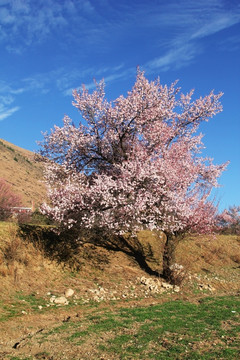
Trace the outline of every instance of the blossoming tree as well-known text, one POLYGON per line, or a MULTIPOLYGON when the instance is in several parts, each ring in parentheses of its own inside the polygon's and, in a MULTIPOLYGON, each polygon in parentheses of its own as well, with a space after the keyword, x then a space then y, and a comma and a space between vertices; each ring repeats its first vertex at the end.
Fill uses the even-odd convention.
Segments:
POLYGON ((170 267, 178 234, 188 231, 206 232, 211 230, 217 210, 208 199, 211 189, 217 185, 217 180, 226 165, 214 165, 211 159, 201 157, 202 135, 196 133, 202 121, 206 121, 221 110, 219 99, 222 95, 211 92, 208 96, 192 101, 193 90, 184 96, 174 82, 170 87, 161 85, 159 79, 151 82, 146 79, 144 73, 138 70, 135 84, 126 97, 122 95, 112 102, 105 100, 104 82, 96 83, 96 89, 92 94, 83 86, 81 90, 73 92, 74 100, 73 105, 79 110, 82 116, 79 126, 75 126, 69 117, 65 116, 62 127, 55 127, 50 134, 46 134, 42 146, 41 154, 51 160, 47 162, 46 178, 49 188, 50 205, 44 204, 43 211, 65 226, 90 229, 95 228, 104 229, 108 232, 120 236, 127 233, 133 236, 141 229, 162 230, 167 236, 164 254, 163 275, 170 280, 170 267))
POLYGON ((0 221, 2 221, 6 220, 10 218, 13 212, 13 207, 20 206, 21 204, 21 200, 20 196, 16 194, 12 191, 11 187, 4 179, 0 178, 0 221))
POLYGON ((226 209, 221 213, 216 216, 216 221, 217 229, 225 233, 240 234, 240 206, 230 206, 228 210, 226 209))

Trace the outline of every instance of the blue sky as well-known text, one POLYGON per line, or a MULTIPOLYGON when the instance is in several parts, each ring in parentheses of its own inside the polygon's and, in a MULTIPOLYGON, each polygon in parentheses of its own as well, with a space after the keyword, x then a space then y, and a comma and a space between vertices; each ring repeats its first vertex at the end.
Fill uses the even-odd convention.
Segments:
POLYGON ((240 110, 240 0, 158 0, 0 0, 0 137, 21 147, 31 150, 38 150, 36 142, 42 139, 41 131, 50 131, 54 124, 61 125, 64 114, 70 115, 76 124, 80 117, 76 109, 72 107, 72 89, 80 87, 83 82, 92 90, 93 80, 105 78, 107 97, 110 100, 129 91, 135 80, 137 66, 144 70, 149 80, 160 76, 161 83, 169 85, 178 78, 183 92, 187 92, 194 87, 196 97, 206 95, 212 90, 225 92, 222 101, 224 111, 200 127, 205 136, 203 140, 206 147, 204 154, 213 157, 216 164, 230 160, 230 165, 220 180, 222 187, 215 192, 216 199, 220 202, 220 209, 240 203, 239 181, 240 177, 240 110))

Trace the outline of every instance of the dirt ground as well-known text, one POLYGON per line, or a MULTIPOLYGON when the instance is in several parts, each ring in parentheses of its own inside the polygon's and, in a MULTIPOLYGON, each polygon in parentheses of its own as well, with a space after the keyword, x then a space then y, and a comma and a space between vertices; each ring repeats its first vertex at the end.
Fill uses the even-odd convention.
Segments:
MULTIPOLYGON (((71 359, 85 359, 70 346, 66 349, 61 341, 57 341, 58 333, 52 335, 52 340, 42 345, 38 338, 69 322, 78 322, 87 315, 97 311, 101 313, 122 308, 145 306, 163 303, 170 300, 185 300, 190 302, 197 303, 205 296, 240 295, 240 238, 236 236, 226 236, 222 235, 214 238, 202 237, 191 237, 182 241, 177 248, 177 263, 183 265, 184 275, 182 283, 174 287, 169 286, 159 277, 151 276, 141 269, 134 259, 120 251, 111 251, 92 245, 87 245, 82 254, 81 262, 77 270, 48 259, 44 255, 41 250, 35 248, 31 245, 23 244, 19 241, 12 259, 7 260, 4 252, 3 239, 1 245, 2 253, 0 259, 0 289, 1 293, 0 308, 0 359, 46 359, 50 360, 71 359), (56 305, 54 299, 64 296, 67 289, 72 289, 75 293, 67 299, 69 304, 56 305), (51 355, 63 353, 62 357, 51 355)), ((93 341, 84 345, 81 350, 85 355, 89 353, 89 359, 95 359, 93 341)), ((109 355, 101 359, 110 359, 109 355)))

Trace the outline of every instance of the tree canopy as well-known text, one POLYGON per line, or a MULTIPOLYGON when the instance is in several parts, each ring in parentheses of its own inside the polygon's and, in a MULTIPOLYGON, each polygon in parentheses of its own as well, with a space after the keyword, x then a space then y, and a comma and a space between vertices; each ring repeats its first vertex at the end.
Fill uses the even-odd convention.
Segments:
POLYGON ((46 170, 46 180, 49 186, 49 195, 50 203, 43 206, 43 211, 66 227, 78 226, 87 228, 100 227, 116 234, 122 234, 126 232, 135 232, 141 229, 161 230, 168 234, 189 231, 209 231, 213 225, 217 208, 208 200, 212 188, 218 186, 217 180, 227 164, 214 165, 211 158, 201 157, 202 144, 202 134, 198 133, 200 123, 209 119, 223 109, 219 100, 222 94, 211 94, 192 101, 193 90, 186 94, 182 94, 176 82, 169 86, 160 84, 160 80, 148 81, 142 71, 138 70, 135 84, 126 97, 122 95, 112 102, 108 102, 105 97, 104 82, 96 83, 96 90, 91 93, 83 86, 81 90, 73 92, 74 100, 73 104, 81 113, 80 123, 76 126, 69 117, 65 116, 62 127, 55 126, 50 134, 45 133, 41 154, 48 159, 46 170))

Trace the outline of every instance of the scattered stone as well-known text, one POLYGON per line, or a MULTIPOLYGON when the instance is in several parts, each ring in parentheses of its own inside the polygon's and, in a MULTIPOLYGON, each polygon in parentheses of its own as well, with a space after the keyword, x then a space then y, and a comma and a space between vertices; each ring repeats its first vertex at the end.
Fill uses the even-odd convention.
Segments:
POLYGON ((66 297, 62 296, 61 296, 59 297, 58 297, 54 299, 54 303, 60 305, 68 305, 69 303, 66 297))
POLYGON ((198 285, 201 291, 206 290, 207 290, 212 292, 216 290, 211 284, 200 284, 198 285))
POLYGON ((170 266, 171 274, 171 276, 174 281, 175 284, 181 284, 186 277, 186 273, 184 268, 181 264, 175 263, 170 266))
POLYGON ((40 305, 38 306, 39 310, 42 310, 43 306, 40 305))
POLYGON ((212 291, 216 291, 216 289, 209 284, 209 289, 212 293, 212 291))
POLYGON ((92 300, 96 302, 107 301, 114 301, 122 299, 131 299, 141 297, 149 298, 153 295, 163 294, 161 293, 168 291, 180 292, 180 287, 176 285, 174 286, 168 283, 164 282, 159 278, 147 277, 144 276, 136 278, 135 282, 129 281, 128 285, 124 285, 124 289, 118 290, 119 289, 114 290, 105 288, 97 284, 97 288, 91 288, 87 290, 87 292, 82 299, 83 303, 86 303, 92 300))
POLYGON ((172 290, 173 289, 173 285, 169 284, 170 283, 163 282, 162 285, 162 287, 166 289, 167 290, 172 290))
POLYGON ((64 294, 66 298, 71 297, 73 296, 74 292, 74 290, 70 288, 66 290, 64 294))

